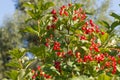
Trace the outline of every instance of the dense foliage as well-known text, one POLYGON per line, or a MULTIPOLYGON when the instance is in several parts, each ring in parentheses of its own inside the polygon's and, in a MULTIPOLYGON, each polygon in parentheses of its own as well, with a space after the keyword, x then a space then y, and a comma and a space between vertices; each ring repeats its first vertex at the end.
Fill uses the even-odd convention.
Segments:
MULTIPOLYGON (((114 28, 118 25, 120 25, 120 19, 114 22, 110 26, 107 22, 103 21, 98 23, 102 24, 105 28, 101 28, 90 19, 82 7, 83 5, 79 4, 75 4, 69 3, 71 4, 61 6, 58 10, 54 9, 53 9, 49 13, 48 9, 55 5, 51 2, 44 2, 44 0, 40 0, 40 1, 34 4, 30 3, 26 3, 24 4, 27 14, 31 17, 25 22, 28 23, 33 22, 33 25, 27 27, 22 31, 25 32, 30 33, 33 35, 37 36, 36 41, 35 39, 36 45, 28 49, 14 49, 9 52, 12 58, 8 64, 7 64, 11 69, 10 71, 6 72, 6 74, 10 79, 15 80, 47 80, 45 79, 54 80, 86 80, 109 80, 113 79, 115 80, 119 80, 120 70, 120 56, 118 55, 119 51, 119 47, 117 46, 109 45, 109 43, 114 35, 114 28), (33 53, 32 57, 26 55, 27 52, 32 53, 33 53)), ((116 18, 118 18, 117 14, 113 13, 112 16, 116 18)))

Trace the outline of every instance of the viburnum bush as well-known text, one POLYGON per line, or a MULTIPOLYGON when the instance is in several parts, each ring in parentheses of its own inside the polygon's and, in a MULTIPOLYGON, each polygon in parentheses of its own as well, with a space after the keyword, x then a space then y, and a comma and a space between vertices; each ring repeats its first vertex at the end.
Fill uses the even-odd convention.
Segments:
MULTIPOLYGON (((106 41, 110 31, 108 33, 107 30, 101 29, 97 24, 96 25, 92 19, 90 19, 84 10, 81 4, 75 4, 69 3, 71 4, 61 6, 59 9, 52 9, 49 13, 45 13, 48 8, 54 5, 52 4, 54 3, 50 2, 45 3, 41 1, 36 5, 28 3, 24 5, 28 7, 27 14, 29 14, 31 18, 31 19, 28 20, 33 20, 35 25, 27 27, 24 31, 29 32, 33 34, 38 36, 38 41, 37 45, 32 47, 32 48, 24 50, 20 50, 16 49, 12 51, 11 52, 12 56, 16 58, 16 55, 17 51, 19 55, 18 58, 13 59, 17 61, 18 65, 22 65, 20 66, 15 66, 17 67, 17 71, 14 70, 13 72, 16 72, 17 76, 14 80, 66 80, 111 80, 113 76, 120 75, 119 71, 120 71, 119 67, 120 61, 120 56, 118 55, 111 55, 112 51, 110 47, 106 45, 106 41), (23 56, 27 51, 32 52, 36 58, 29 60, 23 56), (40 65, 35 65, 33 64, 37 59, 39 64, 40 65), (36 68, 31 68, 30 65, 34 66, 36 68), (21 75, 22 73, 22 79, 21 77, 20 73, 21 75)), ((11 66, 10 64, 7 65, 11 66)))

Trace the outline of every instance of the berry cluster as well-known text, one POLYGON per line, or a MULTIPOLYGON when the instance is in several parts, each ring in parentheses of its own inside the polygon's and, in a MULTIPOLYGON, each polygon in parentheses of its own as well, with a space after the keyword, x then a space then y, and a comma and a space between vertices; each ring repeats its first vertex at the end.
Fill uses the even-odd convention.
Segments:
MULTIPOLYGON (((76 58, 78 58, 76 60, 78 63, 81 63, 83 64, 88 62, 96 62, 97 64, 101 64, 99 66, 97 66, 97 71, 100 71, 100 70, 105 70, 106 72, 112 72, 112 74, 115 74, 117 72, 117 68, 116 67, 117 67, 117 62, 119 62, 119 59, 117 60, 114 56, 109 55, 108 53, 104 53, 104 54, 101 53, 101 54, 98 54, 98 55, 91 55, 89 54, 84 56, 84 58, 82 58, 80 57, 80 53, 78 52, 76 53, 76 58), (106 54, 108 54, 106 55, 106 54)), ((119 63, 118 63, 119 64, 119 63)))
POLYGON ((47 74, 44 72, 43 71, 39 65, 37 68, 37 70, 32 70, 32 75, 33 73, 32 79, 35 80, 39 79, 39 78, 47 80, 45 79, 51 79, 53 77, 51 76, 48 74, 47 74))
POLYGON ((60 50, 60 43, 58 42, 54 42, 53 50, 55 51, 60 50))
POLYGON ((62 64, 58 61, 56 61, 55 60, 54 65, 57 71, 58 70, 61 74, 61 68, 60 64, 62 64))
MULTIPOLYGON (((107 51, 102 51, 101 48, 102 43, 98 41, 99 37, 108 33, 103 32, 91 19, 87 21, 86 18, 87 18, 85 12, 82 8, 79 8, 74 10, 74 5, 70 4, 68 4, 68 6, 63 5, 59 10, 58 13, 54 8, 51 12, 52 18, 51 23, 52 21, 51 25, 48 25, 47 28, 48 32, 47 32, 49 35, 49 31, 51 35, 51 33, 53 33, 48 30, 52 30, 54 35, 54 38, 51 39, 51 42, 48 40, 50 39, 46 40, 46 42, 45 46, 50 48, 51 49, 51 53, 55 54, 55 60, 52 61, 56 61, 53 63, 57 71, 62 72, 62 66, 63 62, 67 67, 67 60, 72 61, 75 63, 77 62, 79 65, 79 63, 84 65, 85 64, 90 64, 94 62, 95 64, 92 68, 96 67, 96 72, 101 71, 112 72, 110 73, 115 74, 117 71, 117 67, 116 69, 117 63, 120 63, 120 59, 117 60, 116 57, 109 55, 110 54, 105 52, 107 51), (78 32, 75 32, 74 33, 74 29, 77 29, 77 28, 74 28, 75 24, 79 23, 83 23, 82 22, 84 23, 78 27, 78 28, 78 32), (81 51, 81 46, 85 46, 86 49, 87 47, 86 51, 81 51), (68 39, 62 39, 58 37, 59 36, 64 36, 63 35, 66 37, 63 37, 68 39), (69 37, 73 37, 74 36, 75 38, 72 43, 72 39, 69 37), (62 31, 66 31, 67 32, 62 32, 62 31), (73 29, 73 30, 69 31, 71 30, 69 29, 73 29), (57 34, 58 36, 56 36, 56 32, 57 34), (73 46, 69 45, 69 44, 73 44, 71 45, 73 46), (63 22, 66 21, 66 23, 63 22), (79 43, 80 45, 80 46, 78 45, 79 43), (66 62, 66 63, 64 62, 65 60, 66 62), (65 46, 60 46, 63 45, 65 46), (75 35, 73 34, 75 33, 75 35), (66 35, 67 34, 67 38, 66 35), (61 41, 59 40, 61 39, 61 41), (51 43, 51 45, 49 44, 51 43), (57 59, 56 57, 57 55, 57 59), (79 41, 76 41, 77 40, 79 41), (70 46, 72 47, 69 47, 70 46)), ((88 69, 87 69, 88 71, 90 70, 88 69)), ((83 72, 85 72, 84 70, 83 72)))

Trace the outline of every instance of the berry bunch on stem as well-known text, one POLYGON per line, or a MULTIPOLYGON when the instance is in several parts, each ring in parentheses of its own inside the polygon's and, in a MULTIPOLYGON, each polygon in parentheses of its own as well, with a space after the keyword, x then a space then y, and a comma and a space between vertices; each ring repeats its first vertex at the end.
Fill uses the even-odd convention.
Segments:
MULTIPOLYGON (((116 57, 109 55, 109 52, 103 51, 101 45, 102 47, 102 43, 99 41, 98 41, 100 36, 102 36, 107 33, 101 31, 101 30, 98 25, 95 24, 92 19, 88 19, 86 14, 84 10, 76 4, 68 4, 68 7, 67 5, 63 5, 58 11, 54 9, 51 11, 51 15, 52 17, 50 23, 46 26, 45 45, 48 50, 49 55, 51 55, 50 58, 52 58, 48 64, 52 64, 52 65, 59 74, 55 73, 57 74, 53 75, 55 77, 66 78, 64 79, 69 78, 73 76, 87 75, 92 76, 96 76, 101 72, 116 74, 117 70, 116 68, 117 64, 117 60, 116 57), (77 70, 74 69, 78 68, 77 69, 77 70), (51 37, 52 34, 52 39, 51 37)), ((49 58, 46 56, 44 60, 48 60, 49 58)))

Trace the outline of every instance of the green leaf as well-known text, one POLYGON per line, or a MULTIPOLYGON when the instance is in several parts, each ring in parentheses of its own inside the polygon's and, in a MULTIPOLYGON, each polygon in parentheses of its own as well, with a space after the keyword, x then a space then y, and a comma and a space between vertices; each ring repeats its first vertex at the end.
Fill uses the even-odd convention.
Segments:
POLYGON ((117 65, 117 69, 120 73, 120 65, 117 65))
POLYGON ((110 77, 104 73, 99 75, 97 80, 111 80, 111 77, 110 77))
POLYGON ((84 12, 89 15, 93 15, 95 13, 91 12, 86 12, 88 11, 84 12))
POLYGON ((28 10, 26 11, 28 15, 32 17, 32 19, 36 19, 36 18, 35 14, 36 15, 32 10, 28 10))
POLYGON ((111 26, 111 30, 115 30, 113 29, 118 26, 119 24, 120 26, 120 22, 116 21, 112 23, 111 26))
POLYGON ((44 9, 45 10, 46 10, 55 5, 54 4, 53 2, 47 2, 46 4, 45 2, 44 9))
POLYGON ((60 75, 60 72, 57 70, 56 69, 54 66, 52 66, 49 68, 53 71, 51 72, 56 72, 54 73, 60 75))
POLYGON ((103 34, 105 35, 100 35, 100 38, 99 36, 101 43, 103 43, 108 39, 109 35, 108 33, 103 34))
POLYGON ((8 64, 7 62, 6 66, 7 66, 15 68, 22 68, 22 67, 16 59, 11 60, 8 64))
POLYGON ((23 4, 23 7, 27 7, 33 9, 34 11, 35 8, 33 4, 29 2, 27 2, 23 4))
POLYGON ((76 4, 75 3, 75 8, 76 10, 83 6, 83 4, 78 4, 80 3, 76 4))
POLYGON ((9 54, 11 54, 11 56, 18 59, 22 57, 24 55, 24 51, 22 51, 19 49, 15 49, 17 48, 14 49, 9 51, 9 54))
POLYGON ((39 32, 35 30, 31 27, 27 27, 22 31, 32 33, 38 35, 39 35, 39 32))
POLYGON ((103 20, 104 21, 98 21, 99 24, 107 28, 108 30, 110 27, 109 23, 103 20))
POLYGON ((25 69, 21 69, 19 72, 18 76, 18 80, 20 80, 24 79, 24 74, 25 76, 26 70, 25 69))
POLYGON ((83 75, 82 75, 78 77, 74 77, 69 80, 89 80, 89 78, 87 76, 83 75))
POLYGON ((19 80, 17 79, 18 73, 18 71, 14 70, 10 70, 12 71, 7 71, 6 73, 7 77, 8 77, 12 80, 19 80))
POLYGON ((43 6, 44 0, 39 0, 37 4, 38 9, 41 10, 42 6, 43 6))
POLYGON ((85 46, 81 46, 81 50, 82 49, 87 52, 88 50, 85 46))
POLYGON ((116 19, 120 20, 120 16, 119 15, 115 13, 113 13, 109 14, 116 19))
POLYGON ((34 54, 36 54, 34 55, 42 58, 45 56, 45 46, 43 45, 39 47, 36 46, 31 48, 30 47, 30 52, 32 52, 34 54))

